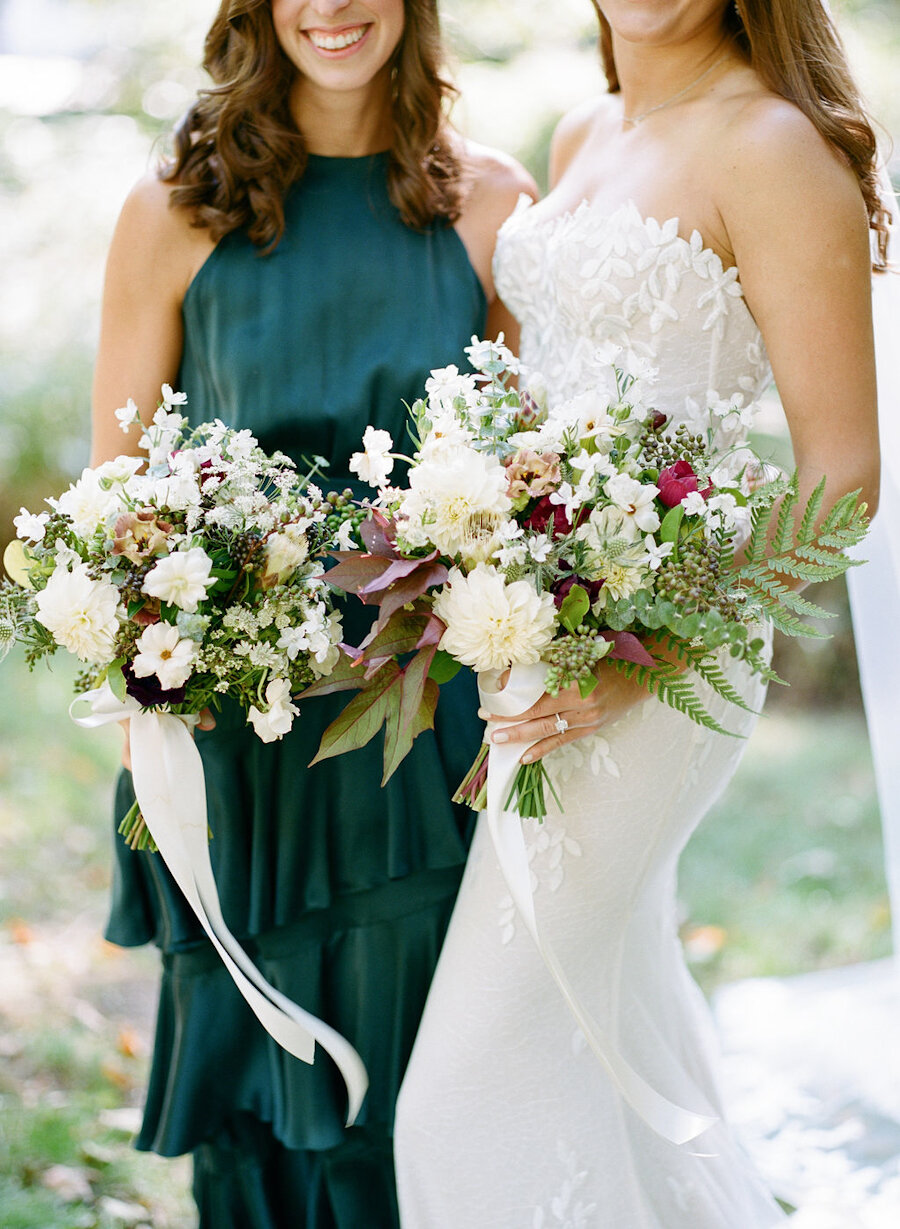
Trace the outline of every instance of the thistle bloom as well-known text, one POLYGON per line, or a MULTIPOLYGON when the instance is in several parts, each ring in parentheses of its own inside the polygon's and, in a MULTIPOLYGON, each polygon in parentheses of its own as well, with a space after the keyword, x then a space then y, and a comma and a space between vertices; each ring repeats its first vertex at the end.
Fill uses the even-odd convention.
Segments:
POLYGON ((95 580, 89 576, 86 565, 80 564, 70 572, 66 566, 57 566, 46 586, 36 597, 37 618, 51 633, 58 644, 76 654, 83 662, 94 664, 111 658, 118 627, 117 611, 119 596, 117 588, 108 582, 95 580))
POLYGON ((205 599, 207 589, 215 583, 215 578, 211 577, 212 560, 200 546, 184 551, 175 552, 161 559, 146 576, 142 588, 143 592, 164 602, 177 606, 188 613, 195 613, 199 602, 205 599))
POLYGON ((197 645, 192 639, 181 639, 178 627, 160 622, 147 627, 136 643, 137 653, 132 664, 134 675, 140 678, 155 675, 165 691, 182 687, 191 675, 197 654, 197 645))

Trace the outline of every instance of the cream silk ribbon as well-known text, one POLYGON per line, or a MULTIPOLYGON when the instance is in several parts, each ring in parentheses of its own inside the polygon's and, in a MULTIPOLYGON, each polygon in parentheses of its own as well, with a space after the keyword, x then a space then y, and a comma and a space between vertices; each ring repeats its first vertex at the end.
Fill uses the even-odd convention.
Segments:
POLYGON ((223 961, 243 997, 272 1038, 292 1055, 309 1064, 314 1061, 316 1042, 331 1056, 344 1077, 349 1099, 348 1126, 355 1122, 368 1086, 367 1072, 357 1052, 338 1032, 291 1001, 268 983, 227 927, 223 917, 209 855, 206 795, 202 760, 187 726, 198 719, 144 710, 130 696, 122 704, 106 685, 77 697, 69 710, 75 722, 85 728, 94 728, 129 718, 132 771, 135 793, 145 824, 165 863, 223 961), (79 717, 75 709, 88 704, 91 712, 79 717))
MULTIPOLYGON (((491 744, 488 760, 487 793, 487 819, 500 867, 514 902, 562 996, 590 1046, 625 1100, 653 1130, 676 1145, 691 1141, 718 1121, 714 1114, 696 1112, 678 1106, 653 1089, 623 1058, 614 1042, 582 1004, 551 946, 540 932, 535 912, 528 858, 521 817, 515 812, 504 809, 526 743, 491 744)), ((529 709, 545 692, 546 665, 539 663, 528 666, 513 666, 505 687, 500 687, 500 671, 484 671, 477 677, 482 708, 501 717, 513 717, 529 709)), ((485 737, 488 742, 497 723, 488 723, 485 737)))

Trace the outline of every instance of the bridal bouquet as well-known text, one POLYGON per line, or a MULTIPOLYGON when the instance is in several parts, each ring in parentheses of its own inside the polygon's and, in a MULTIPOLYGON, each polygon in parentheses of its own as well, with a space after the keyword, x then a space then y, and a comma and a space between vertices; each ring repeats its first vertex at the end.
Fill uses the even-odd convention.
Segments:
MULTIPOLYGON (((284 455, 266 456, 249 432, 228 429, 220 421, 191 429, 177 409, 186 399, 164 385, 163 402, 141 440, 142 457, 123 456, 87 470, 59 498, 47 500, 50 510, 33 514, 24 509, 15 521, 18 537, 6 552, 5 565, 17 584, 6 581, 0 593, 0 646, 22 640, 30 666, 63 647, 85 663, 77 688, 96 713, 104 709, 149 710, 190 718, 226 694, 240 703, 264 743, 283 737, 298 714, 290 696, 329 672, 338 661, 341 624, 328 599, 321 557, 348 502, 299 483, 293 462, 284 455)), ((136 807, 123 823, 124 834, 136 848, 151 843, 136 807)), ((139 421, 132 401, 117 414, 124 431, 139 421)))
MULTIPOLYGON (((507 668, 540 668, 539 694, 577 685, 584 697, 597 685, 599 663, 606 661, 697 723, 726 734, 697 693, 700 681, 730 704, 748 707, 723 670, 722 652, 746 662, 751 672, 773 679, 759 628, 765 619, 790 635, 818 635, 801 618, 822 612, 786 584, 788 577, 812 581, 835 577, 851 565, 844 549, 860 540, 866 531, 865 508, 848 494, 822 518, 824 479, 797 520, 798 478, 772 474, 742 442, 750 408, 716 399, 704 419, 674 427, 651 406, 651 371, 623 370, 618 352, 611 350, 591 391, 547 411, 531 391, 521 395, 508 385, 519 364, 505 345, 474 341, 467 354, 476 374, 462 374, 454 367, 434 372, 411 412, 415 450, 403 487, 388 486, 396 455, 389 434, 369 428, 351 465, 379 491, 362 532, 368 552, 339 552, 328 582, 381 607, 371 635, 308 693, 362 689, 323 736, 320 758, 362 745, 386 722, 385 776, 390 775, 419 732, 431 726, 439 683, 465 664, 490 681, 507 668)), ((507 804, 524 816, 546 815, 546 772, 540 761, 518 767, 507 804)), ((485 745, 458 795, 479 809, 484 805, 489 752, 485 745)))

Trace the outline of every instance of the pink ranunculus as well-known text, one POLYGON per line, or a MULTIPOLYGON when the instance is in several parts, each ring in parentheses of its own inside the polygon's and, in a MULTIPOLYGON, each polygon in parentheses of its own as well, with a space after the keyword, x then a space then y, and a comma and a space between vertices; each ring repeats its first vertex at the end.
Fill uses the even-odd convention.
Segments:
MULTIPOLYGON (((656 484, 658 488, 661 501, 668 507, 675 507, 688 495, 699 490, 698 478, 689 462, 683 459, 671 466, 662 470, 656 484)), ((712 493, 713 487, 711 482, 700 494, 706 499, 712 493)))
POLYGON ((540 532, 548 532, 548 526, 552 526, 551 533, 556 536, 562 536, 571 532, 572 524, 566 514, 564 506, 552 504, 548 495, 541 497, 529 516, 524 522, 524 527, 540 532))

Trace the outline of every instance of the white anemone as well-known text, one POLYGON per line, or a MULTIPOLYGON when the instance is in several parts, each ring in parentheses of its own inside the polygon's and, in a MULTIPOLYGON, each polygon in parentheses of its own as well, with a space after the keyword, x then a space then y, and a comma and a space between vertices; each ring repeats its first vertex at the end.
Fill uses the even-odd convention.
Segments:
POLYGON ((181 639, 178 627, 160 622, 147 627, 135 644, 138 652, 132 663, 135 676, 144 677, 155 674, 165 690, 180 688, 191 675, 197 654, 197 645, 193 639, 181 639))

